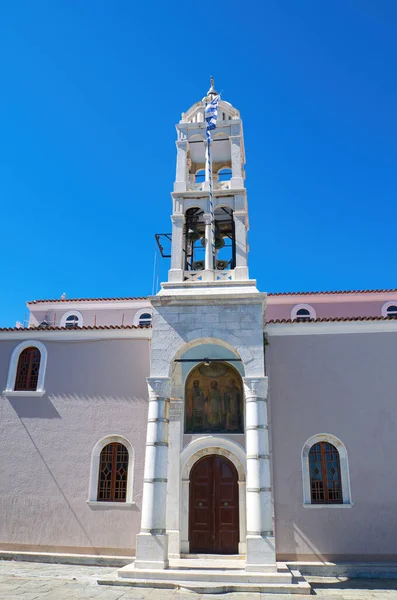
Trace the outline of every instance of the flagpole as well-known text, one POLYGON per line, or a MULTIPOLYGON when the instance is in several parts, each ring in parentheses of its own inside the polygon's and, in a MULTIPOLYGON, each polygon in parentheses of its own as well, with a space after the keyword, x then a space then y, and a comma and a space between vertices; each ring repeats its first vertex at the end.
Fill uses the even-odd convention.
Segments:
POLYGON ((206 134, 207 139, 206 150, 206 177, 208 181, 209 193, 209 203, 210 225, 209 231, 211 235, 207 242, 211 248, 211 252, 207 252, 205 258, 205 270, 213 270, 215 266, 215 220, 214 216, 213 193, 212 170, 211 143, 211 135, 209 130, 206 134))
POLYGON ((206 238, 207 242, 205 260, 205 270, 214 270, 216 265, 215 260, 215 223, 213 197, 212 163, 211 148, 211 130, 216 128, 217 112, 218 108, 219 96, 214 89, 214 79, 210 77, 211 87, 206 98, 211 100, 206 103, 205 109, 206 131, 206 153, 205 157, 206 163, 205 167, 206 181, 208 181, 209 195, 209 205, 210 227, 206 227, 206 238))

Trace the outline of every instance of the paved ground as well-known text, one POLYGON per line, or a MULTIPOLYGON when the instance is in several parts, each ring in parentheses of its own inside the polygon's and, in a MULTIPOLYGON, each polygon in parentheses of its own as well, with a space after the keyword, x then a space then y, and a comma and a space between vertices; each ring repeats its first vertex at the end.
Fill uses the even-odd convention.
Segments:
MULTIPOLYGON (((114 572, 114 568, 61 565, 8 561, 0 561, 0 600, 96 600, 224 600, 302 600, 310 598, 314 600, 315 596, 302 596, 236 593, 220 595, 201 595, 189 592, 166 590, 104 586, 97 585, 96 581, 97 577, 114 572)), ((334 578, 310 578, 315 595, 321 600, 397 600, 397 580, 347 580, 334 578)))

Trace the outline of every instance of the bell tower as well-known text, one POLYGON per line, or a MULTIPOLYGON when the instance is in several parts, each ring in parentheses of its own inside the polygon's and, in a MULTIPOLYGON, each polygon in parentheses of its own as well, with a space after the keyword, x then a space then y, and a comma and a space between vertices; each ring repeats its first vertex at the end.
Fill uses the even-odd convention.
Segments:
POLYGON ((235 282, 249 282, 247 257, 248 253, 247 234, 249 228, 246 190, 244 184, 245 173, 244 169, 245 157, 243 127, 239 111, 226 101, 219 99, 217 123, 212 135, 211 148, 213 206, 214 213, 215 261, 211 258, 211 220, 209 168, 206 159, 206 132, 205 105, 218 95, 211 78, 211 87, 202 101, 195 103, 182 117, 177 126, 177 154, 176 175, 172 197, 173 206, 172 225, 171 267, 168 273, 168 282, 162 285, 162 293, 181 287, 192 286, 201 289, 204 283, 213 287, 224 284, 231 285, 235 282))
POLYGON ((167 281, 161 284, 160 292, 151 298, 153 313, 150 374, 148 378, 149 400, 141 527, 137 538, 135 570, 167 569, 171 559, 190 552, 194 544, 189 522, 189 483, 187 455, 192 464, 204 454, 222 454, 240 464, 239 497, 239 527, 238 552, 245 556, 245 570, 263 572, 276 569, 273 533, 272 492, 267 411, 268 380, 264 372, 264 323, 266 295, 257 290, 255 280, 249 279, 247 256, 248 217, 244 167, 245 161, 243 130, 239 111, 226 101, 220 100, 212 82, 206 97, 188 110, 177 125, 177 157, 176 178, 172 195, 172 217, 171 263, 167 281), (218 414, 216 427, 200 430, 199 436, 189 435, 187 398, 192 394, 186 390, 190 369, 212 366, 212 370, 237 368, 240 379, 240 431, 238 439, 228 425, 227 399, 231 382, 213 381, 213 389, 220 390, 211 408, 208 400, 210 385, 203 393, 207 414, 218 414), (209 109, 218 102, 216 128, 211 127, 209 109), (211 142, 205 139, 210 130, 211 142))

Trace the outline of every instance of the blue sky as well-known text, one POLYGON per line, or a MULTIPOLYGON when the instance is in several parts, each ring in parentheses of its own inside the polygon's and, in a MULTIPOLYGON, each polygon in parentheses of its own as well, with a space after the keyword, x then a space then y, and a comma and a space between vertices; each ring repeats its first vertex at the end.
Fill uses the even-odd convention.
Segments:
MULTIPOLYGON (((394 262, 397 248, 395 219, 397 142, 397 3, 393 0, 337 0, 331 3, 312 0, 217 1, 213 22, 207 3, 79 0, 40 0, 36 2, 17 0, 0 4, 0 115, 0 199, 1 203, 0 326, 7 326, 23 319, 26 300, 59 297, 65 291, 68 297, 138 296, 152 293, 154 233, 170 231, 171 191, 175 173, 175 125, 182 113, 206 93, 210 73, 226 99, 240 110, 244 121, 248 197, 250 214, 250 271, 262 291, 293 291, 397 287, 394 262)), ((159 278, 164 279, 168 266, 163 258, 159 278)))

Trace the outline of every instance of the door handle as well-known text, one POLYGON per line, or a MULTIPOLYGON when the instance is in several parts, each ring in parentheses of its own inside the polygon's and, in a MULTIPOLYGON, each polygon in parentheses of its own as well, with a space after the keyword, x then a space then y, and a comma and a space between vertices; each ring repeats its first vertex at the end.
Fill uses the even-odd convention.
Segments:
POLYGON ((203 502, 200 501, 198 504, 199 507, 203 507, 203 502))
POLYGON ((229 503, 225 501, 224 503, 224 507, 228 507, 229 503))

